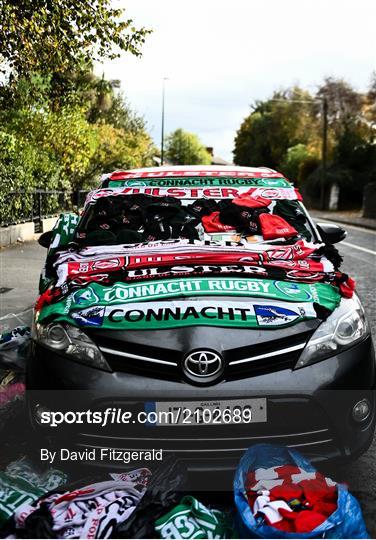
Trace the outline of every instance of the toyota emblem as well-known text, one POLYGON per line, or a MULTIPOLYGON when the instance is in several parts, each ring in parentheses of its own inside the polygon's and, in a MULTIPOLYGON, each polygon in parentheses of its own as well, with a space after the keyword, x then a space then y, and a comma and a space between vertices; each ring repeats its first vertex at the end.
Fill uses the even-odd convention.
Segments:
POLYGON ((208 383, 217 379, 223 373, 224 365, 222 358, 215 352, 208 350, 199 350, 191 353, 184 359, 184 371, 187 377, 195 382, 202 383, 208 383))

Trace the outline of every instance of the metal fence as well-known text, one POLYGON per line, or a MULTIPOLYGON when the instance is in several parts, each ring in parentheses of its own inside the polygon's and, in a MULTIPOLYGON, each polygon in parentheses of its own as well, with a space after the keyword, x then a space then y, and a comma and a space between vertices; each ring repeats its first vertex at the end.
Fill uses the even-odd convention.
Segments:
POLYGON ((69 191, 63 190, 36 190, 32 192, 22 191, 13 191, 6 193, 0 193, 0 226, 3 227, 20 223, 31 221, 35 222, 35 231, 39 232, 42 219, 55 216, 60 213, 68 212, 74 209, 78 209, 82 207, 88 191, 84 190, 69 191))

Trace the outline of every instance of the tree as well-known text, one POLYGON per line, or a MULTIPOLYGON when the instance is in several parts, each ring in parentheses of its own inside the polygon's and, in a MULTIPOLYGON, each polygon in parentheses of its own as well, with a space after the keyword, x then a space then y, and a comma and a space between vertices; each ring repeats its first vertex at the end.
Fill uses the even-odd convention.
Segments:
MULTIPOLYGON (((0 191, 0 213, 5 221, 31 214, 34 189, 63 189, 69 191, 79 188, 90 188, 97 184, 99 174, 120 168, 149 166, 154 149, 143 118, 133 112, 121 94, 115 94, 112 82, 93 74, 94 61, 107 57, 114 58, 123 50, 140 56, 140 49, 148 30, 134 28, 132 21, 122 19, 122 10, 111 8, 112 0, 25 0, 21 2, 10 0, 0 0, 0 176, 2 180, 0 191), (16 196, 8 196, 11 191, 21 192, 16 196)), ((62 210, 59 197, 49 196, 47 202, 50 214, 62 210)))
MULTIPOLYGON (((374 71, 371 76, 371 79, 364 106, 364 113, 366 118, 371 124, 374 129, 376 122, 376 71, 374 71)), ((375 130, 374 135, 375 137, 375 130)))
POLYGON ((326 98, 328 106, 328 148, 325 193, 329 194, 331 185, 337 184, 341 191, 340 203, 343 208, 360 206, 364 184, 375 181, 376 159, 375 126, 376 77, 373 73, 368 93, 363 95, 342 79, 326 78, 314 96, 297 87, 275 92, 269 100, 255 102, 250 113, 243 121, 235 137, 234 160, 238 165, 268 166, 279 170, 292 180, 298 182, 305 193, 309 195, 312 204, 316 204, 322 180, 322 163, 321 156, 322 134, 322 99, 326 98))
POLYGON ((166 153, 167 159, 176 165, 207 165, 211 163, 211 157, 201 142, 197 135, 187 132, 180 128, 169 134, 166 140, 166 153))
POLYGON ((2 172, 2 188, 6 191, 13 189, 57 188, 62 187, 73 189, 91 187, 96 183, 99 174, 119 168, 131 168, 151 165, 154 149, 151 138, 147 132, 143 119, 134 113, 122 96, 117 95, 111 103, 110 108, 105 111, 96 111, 95 122, 91 121, 90 112, 96 101, 92 101, 89 109, 70 104, 54 110, 49 110, 48 104, 42 109, 28 107, 18 108, 9 108, 0 112, 1 137, 0 168, 2 172))
POLYGON ((328 124, 337 140, 342 135, 344 131, 348 130, 349 126, 361 120, 362 107, 364 100, 364 96, 353 89, 347 82, 342 79, 337 79, 329 77, 324 80, 324 84, 318 89, 317 96, 321 98, 326 97, 328 105, 328 124))
POLYGON ((29 78, 35 73, 48 76, 57 73, 66 73, 80 65, 86 65, 105 58, 116 58, 123 50, 139 56, 141 47, 148 32, 145 28, 135 29, 132 19, 123 19, 123 9, 113 9, 111 0, 24 0, 20 1, 0 0, 0 66, 2 73, 6 75, 11 85, 16 79, 29 78))
POLYGON ((285 157, 281 164, 280 169, 286 176, 288 178, 299 183, 304 179, 305 163, 315 161, 316 165, 319 163, 319 156, 312 151, 304 144, 300 143, 287 149, 285 157))
POLYGON ((250 166, 260 166, 267 165, 271 167, 276 166, 276 160, 272 153, 271 137, 272 131, 272 119, 270 115, 256 110, 244 119, 235 137, 234 162, 239 165, 250 166))
POLYGON ((284 159, 288 148, 300 144, 320 145, 317 136, 317 128, 318 122, 312 101, 312 96, 306 91, 298 87, 293 88, 275 92, 271 98, 265 101, 257 101, 252 107, 252 111, 243 121, 235 137, 234 162, 240 165, 255 166, 268 166, 274 168, 278 168, 284 159))

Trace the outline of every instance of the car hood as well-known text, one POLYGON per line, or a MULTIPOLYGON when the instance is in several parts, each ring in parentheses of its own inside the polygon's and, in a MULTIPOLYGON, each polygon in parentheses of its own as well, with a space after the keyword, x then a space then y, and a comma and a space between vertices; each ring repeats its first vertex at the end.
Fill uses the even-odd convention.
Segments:
POLYGON ((210 349, 218 351, 225 356, 230 353, 237 357, 241 357, 251 349, 253 353, 274 349, 292 347, 298 342, 306 342, 320 323, 319 318, 307 321, 303 321, 289 327, 271 330, 233 328, 229 329, 214 327, 196 326, 159 330, 132 331, 96 329, 86 329, 86 333, 98 344, 106 348, 113 348, 119 350, 127 349, 133 353, 154 355, 158 358, 162 354, 169 358, 176 354, 180 356, 196 349, 210 349))

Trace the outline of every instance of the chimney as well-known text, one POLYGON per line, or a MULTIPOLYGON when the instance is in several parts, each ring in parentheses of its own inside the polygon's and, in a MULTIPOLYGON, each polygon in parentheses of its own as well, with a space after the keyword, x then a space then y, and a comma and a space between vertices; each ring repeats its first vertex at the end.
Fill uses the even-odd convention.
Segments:
POLYGON ((206 147, 206 150, 213 158, 214 154, 214 148, 212 147, 206 147))

